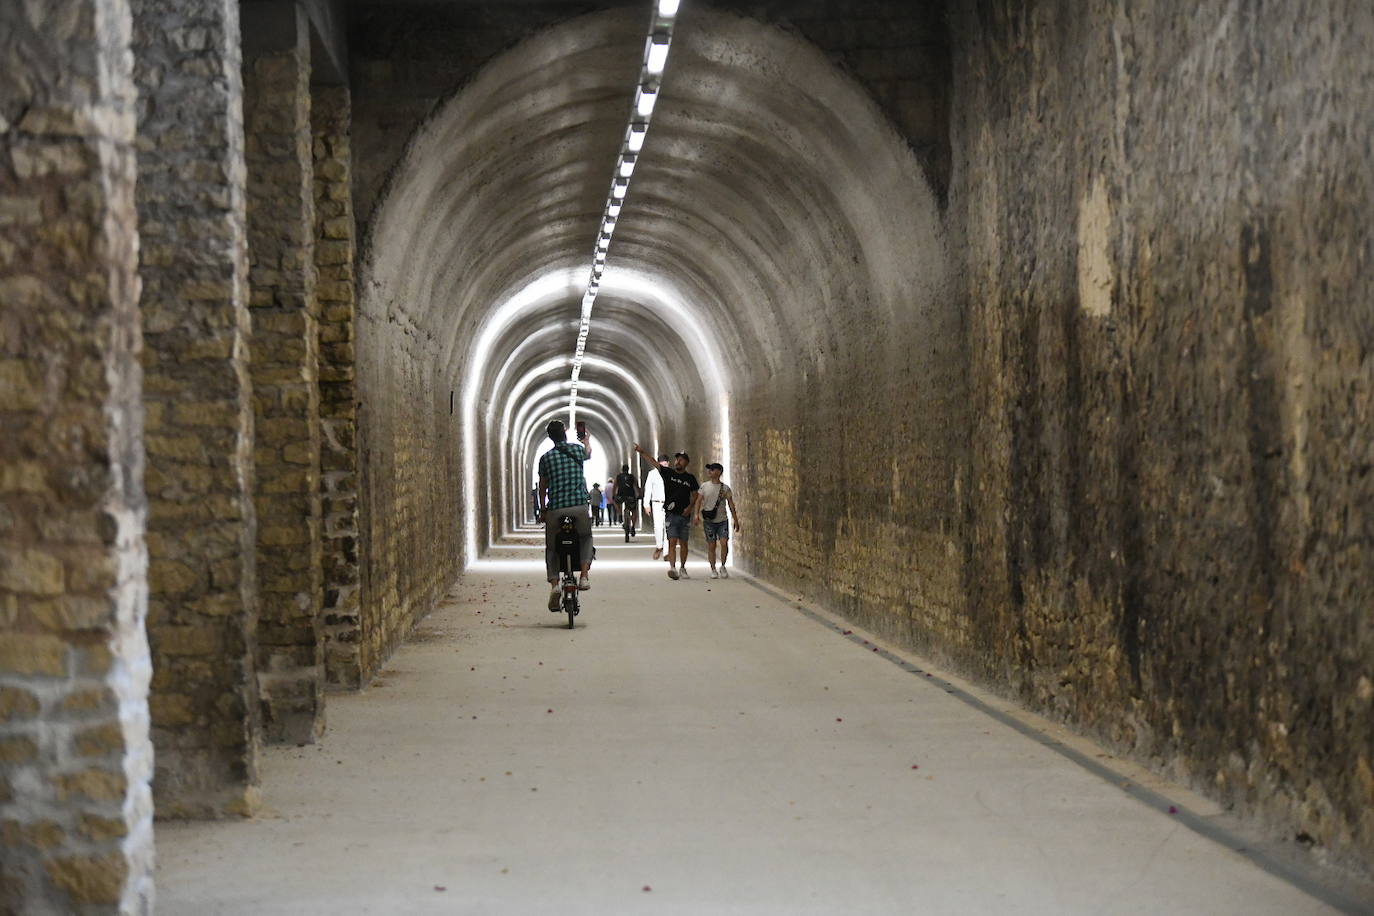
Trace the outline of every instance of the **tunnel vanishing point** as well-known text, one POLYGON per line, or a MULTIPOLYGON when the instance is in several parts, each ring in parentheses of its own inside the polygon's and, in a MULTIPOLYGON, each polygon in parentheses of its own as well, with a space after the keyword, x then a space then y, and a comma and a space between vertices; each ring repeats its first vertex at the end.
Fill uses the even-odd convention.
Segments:
MULTIPOLYGON (((1071 726, 1337 862, 1366 870, 1374 859, 1374 61, 1374 6, 1362 0, 1174 3, 1158 0, 684 0, 661 95, 607 265, 583 368, 579 412, 617 459, 636 441, 719 459, 754 517, 736 544, 742 568, 1071 726)), ((427 611, 528 508, 530 456, 547 420, 563 413, 585 277, 632 98, 652 3, 611 0, 244 0, 13 0, 0 6, 0 912, 142 913, 152 908, 153 819, 252 816, 264 743, 311 743, 325 732, 328 691, 361 689, 427 611)))

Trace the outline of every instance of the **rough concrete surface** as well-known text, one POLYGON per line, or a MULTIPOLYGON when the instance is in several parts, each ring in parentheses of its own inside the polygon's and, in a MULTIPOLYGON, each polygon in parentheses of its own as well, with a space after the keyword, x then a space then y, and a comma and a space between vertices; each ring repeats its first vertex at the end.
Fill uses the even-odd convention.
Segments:
POLYGON ((265 813, 256 821, 222 825, 170 825, 162 830, 159 881, 164 913, 420 913, 833 913, 1102 912, 1319 913, 1325 907, 1037 744, 753 587, 741 577, 711 582, 698 560, 693 581, 670 582, 644 548, 603 534, 585 612, 572 632, 544 608, 545 593, 533 544, 495 551, 495 564, 473 569, 367 692, 335 699, 327 738, 314 747, 270 749, 265 758, 265 813))

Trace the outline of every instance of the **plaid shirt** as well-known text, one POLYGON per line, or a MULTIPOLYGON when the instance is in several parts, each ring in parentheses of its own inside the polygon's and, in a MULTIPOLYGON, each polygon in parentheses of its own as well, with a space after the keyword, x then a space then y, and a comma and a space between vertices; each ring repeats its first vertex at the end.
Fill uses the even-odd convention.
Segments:
POLYGON ((589 496, 586 488, 583 464, 588 458, 585 449, 580 443, 564 443, 555 446, 541 457, 539 464, 539 475, 546 481, 549 493, 548 508, 555 509, 588 504, 589 496))

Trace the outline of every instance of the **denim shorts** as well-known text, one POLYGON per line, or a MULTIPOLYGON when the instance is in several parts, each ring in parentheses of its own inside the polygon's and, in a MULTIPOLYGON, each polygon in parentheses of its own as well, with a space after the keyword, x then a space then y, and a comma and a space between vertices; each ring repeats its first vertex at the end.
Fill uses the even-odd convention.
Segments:
POLYGON ((705 538, 707 542, 713 542, 721 540, 729 540, 729 524, 727 519, 723 519, 719 521, 714 521, 704 520, 705 538))
POLYGON ((665 534, 668 539, 677 539, 685 542, 689 539, 690 527, 690 522, 687 516, 670 512, 665 517, 665 534))

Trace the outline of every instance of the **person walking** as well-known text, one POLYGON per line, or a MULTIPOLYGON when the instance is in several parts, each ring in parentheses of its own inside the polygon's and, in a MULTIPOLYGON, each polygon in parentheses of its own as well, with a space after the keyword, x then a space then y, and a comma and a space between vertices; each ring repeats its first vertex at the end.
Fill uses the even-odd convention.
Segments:
POLYGON ((540 520, 544 522, 546 539, 545 552, 547 580, 551 587, 548 608, 556 612, 560 607, 559 572, 555 541, 557 532, 563 518, 572 518, 580 541, 580 590, 590 589, 589 571, 592 555, 591 519, 588 513, 588 495, 585 482, 584 464, 592 454, 586 429, 579 429, 580 443, 567 443, 566 426, 560 420, 552 420, 545 429, 554 445, 539 460, 539 481, 536 494, 540 520))
POLYGON ((735 533, 741 530, 731 488, 721 480, 724 467, 719 463, 708 463, 705 467, 709 479, 701 485, 698 497, 698 513, 703 525, 710 567, 710 579, 730 578, 726 566, 729 550, 730 526, 732 521, 735 533), (719 571, 717 565, 717 550, 719 544, 719 571))
POLYGON ((664 487, 662 478, 656 468, 667 468, 669 460, 667 454, 661 454, 652 468, 645 472, 641 493, 644 504, 644 510, 653 528, 655 546, 652 557, 655 561, 661 559, 666 548, 665 515, 663 508, 664 494, 664 487))
POLYGON ((615 496, 614 478, 607 480, 606 485, 603 489, 603 493, 605 501, 607 524, 612 525, 620 524, 619 510, 615 496))
POLYGON ((638 508, 640 495, 637 479, 630 472, 629 465, 622 465, 621 472, 614 478, 612 497, 619 510, 621 524, 625 529, 628 539, 635 537, 638 508))
POLYGON ((669 570, 668 575, 672 580, 690 579, 686 566, 690 528, 699 499, 699 484, 694 475, 686 471, 691 459, 686 452, 675 453, 673 468, 659 466, 652 455, 636 444, 634 449, 661 476, 665 493, 663 505, 665 533, 667 540, 669 570))
POLYGON ((604 501, 602 491, 599 484, 594 484, 591 491, 589 498, 594 524, 599 527, 603 524, 603 511, 604 501))

